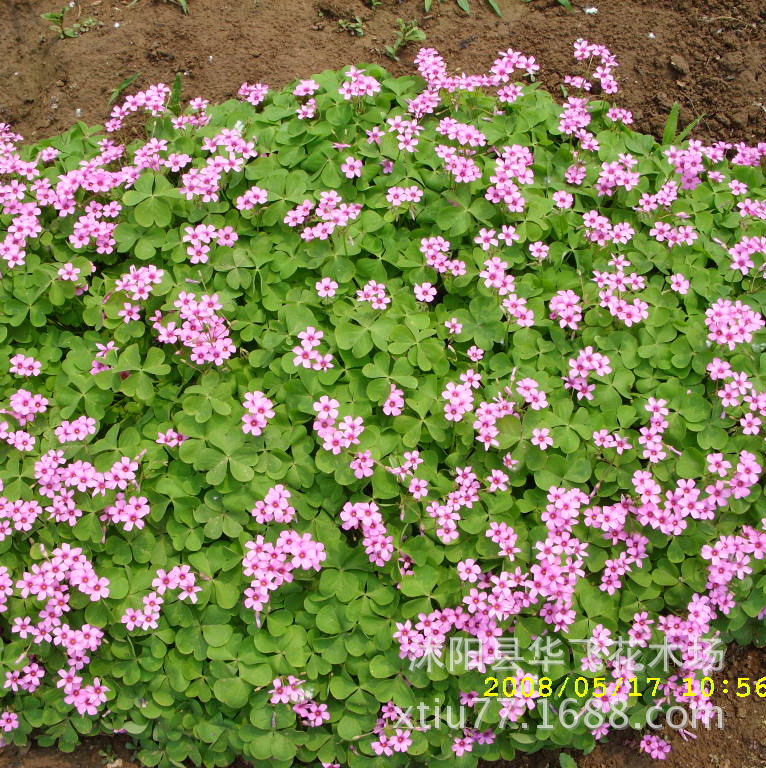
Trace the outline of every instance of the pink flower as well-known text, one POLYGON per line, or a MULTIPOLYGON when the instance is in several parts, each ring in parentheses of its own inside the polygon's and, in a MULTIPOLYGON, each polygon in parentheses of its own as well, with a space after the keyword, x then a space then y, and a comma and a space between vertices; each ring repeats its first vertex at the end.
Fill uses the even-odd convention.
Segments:
POLYGON ((492 229, 481 228, 478 235, 474 238, 474 242, 478 244, 483 250, 488 251, 491 247, 499 245, 499 242, 496 231, 492 229))
POLYGON ((662 760, 666 759, 671 749, 670 743, 653 734, 645 734, 641 740, 638 748, 655 759, 662 760))
POLYGON ((58 271, 58 275, 62 280, 75 282, 78 278, 81 270, 73 266, 72 262, 66 262, 58 271))
POLYGON ((547 450, 547 448, 553 445, 553 439, 549 436, 550 430, 547 428, 535 428, 533 431, 533 436, 531 440, 532 444, 540 448, 540 450, 547 450))
POLYGON ((125 302, 123 305, 123 309, 119 310, 118 315, 123 318, 124 323, 128 323, 132 321, 138 321, 140 317, 140 306, 125 302))
POLYGON ((417 501, 428 495, 428 483, 424 480, 416 478, 412 478, 407 489, 417 501))
POLYGON ((673 274, 670 279, 670 285, 672 290, 682 295, 686 295, 688 293, 690 286, 690 281, 681 274, 673 274))
POLYGON ((316 283, 315 287, 319 296, 322 298, 331 298, 335 296, 338 288, 338 283, 329 277, 325 277, 316 283))
POLYGON ((428 303, 432 302, 435 298, 437 294, 437 289, 429 282, 424 282, 424 283, 414 285, 414 293, 417 300, 421 302, 428 303))
POLYGON ((474 362, 478 362, 483 359, 485 351, 473 344, 467 351, 468 357, 474 362))
POLYGON ((363 165, 362 161, 356 159, 349 155, 341 166, 341 171, 345 174, 347 178, 352 179, 355 177, 361 177, 361 174, 363 165))
POLYGON ((457 567, 458 574, 461 580, 473 583, 477 582, 481 573, 481 569, 473 559, 465 559, 467 560, 458 562, 457 567))
POLYGON ((540 261, 544 260, 548 257, 549 251, 549 246, 540 241, 530 243, 529 250, 532 257, 540 261))

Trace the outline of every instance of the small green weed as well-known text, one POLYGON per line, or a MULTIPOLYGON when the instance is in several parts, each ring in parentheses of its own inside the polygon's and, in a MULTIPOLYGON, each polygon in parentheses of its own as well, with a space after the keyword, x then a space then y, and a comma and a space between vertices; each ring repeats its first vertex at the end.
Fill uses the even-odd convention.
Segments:
POLYGON ((397 22, 398 28, 397 37, 393 44, 385 47, 387 55, 395 61, 399 61, 398 54, 401 49, 410 42, 421 41, 426 40, 426 33, 420 28, 415 20, 407 22, 398 17, 397 22))
MULTIPOLYGON (((51 29, 58 32, 60 39, 77 37, 82 34, 101 25, 97 19, 89 16, 82 21, 76 21, 73 25, 68 27, 64 26, 65 18, 72 7, 68 6, 64 6, 59 11, 40 14, 43 20, 51 22, 51 29)), ((76 5, 78 12, 78 19, 80 10, 78 3, 76 5)))
POLYGON ((357 15, 354 20, 347 19, 343 18, 338 20, 338 24, 341 29, 353 36, 363 37, 364 33, 364 23, 360 16, 357 15))
MULTIPOLYGON (((459 8, 469 15, 471 13, 469 0, 455 0, 459 8)), ((487 2, 492 9, 498 16, 502 17, 502 13, 496 0, 487 0, 487 2)), ((427 13, 431 10, 433 4, 433 0, 424 0, 424 6, 427 13)), ((526 0, 524 1, 528 2, 531 0, 526 0)), ((562 0, 558 1, 562 3, 562 0)), ((568 2, 568 0, 563 1, 568 2)))

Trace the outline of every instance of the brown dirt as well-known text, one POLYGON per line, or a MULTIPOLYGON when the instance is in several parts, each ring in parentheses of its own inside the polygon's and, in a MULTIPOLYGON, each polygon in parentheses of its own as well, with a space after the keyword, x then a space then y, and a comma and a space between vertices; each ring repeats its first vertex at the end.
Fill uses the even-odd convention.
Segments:
POLYGON ((555 0, 499 0, 505 18, 499 19, 483 0, 472 0, 472 16, 466 17, 452 0, 434 0, 431 15, 425 15, 423 0, 383 0, 375 10, 361 0, 188 0, 189 16, 170 0, 82 0, 66 15, 66 27, 91 16, 99 25, 75 38, 60 39, 38 15, 60 9, 66 0, 0 0, 0 25, 6 47, 0 66, 0 119, 13 123, 28 139, 40 139, 69 127, 80 117, 91 124, 104 121, 109 93, 126 77, 141 72, 136 88, 160 81, 171 83, 176 72, 186 72, 186 94, 221 100, 233 96, 242 81, 262 81, 278 87, 297 77, 353 63, 377 62, 399 75, 414 71, 411 60, 419 44, 410 44, 397 64, 385 56, 384 47, 394 40, 396 18, 416 19, 429 36, 424 44, 438 48, 454 71, 486 71, 498 51, 512 46, 537 57, 545 85, 556 90, 564 75, 573 71, 572 44, 578 36, 607 45, 622 63, 617 72, 624 90, 614 101, 635 111, 639 128, 659 135, 673 101, 682 103, 682 124, 701 114, 705 116, 695 136, 753 142, 766 139, 766 2, 756 0, 574 0, 575 12, 568 11, 555 0), (358 15, 364 23, 364 36, 356 37, 338 28, 340 19, 354 20, 358 15), (582 13, 586 6, 598 7, 596 15, 582 13))

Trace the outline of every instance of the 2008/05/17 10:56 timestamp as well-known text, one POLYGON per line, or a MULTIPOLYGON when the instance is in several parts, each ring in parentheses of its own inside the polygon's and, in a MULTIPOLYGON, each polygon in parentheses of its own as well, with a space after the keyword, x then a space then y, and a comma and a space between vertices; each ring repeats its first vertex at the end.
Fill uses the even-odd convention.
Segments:
MULTIPOLYGON (((552 679, 548 677, 535 678, 530 676, 519 680, 515 677, 497 678, 488 676, 484 682, 488 687, 482 696, 487 697, 501 696, 508 698, 520 695, 527 698, 538 697, 562 696, 569 690, 579 697, 591 695, 596 697, 613 696, 626 692, 632 697, 641 697, 645 691, 639 690, 639 678, 620 678, 607 684, 607 678, 567 677, 554 688, 552 679), (574 681, 569 689, 570 679, 574 681)), ((753 695, 766 699, 766 677, 755 679, 747 677, 738 677, 736 681, 736 696, 742 698, 753 695)), ((707 698, 711 698, 716 688, 714 680, 709 677, 704 677, 699 681, 688 676, 681 681, 686 684, 685 695, 691 697, 701 694, 707 698)), ((655 697, 662 683, 661 678, 648 677, 647 686, 652 687, 651 696, 655 697)), ((728 694, 729 680, 723 679, 721 693, 728 694)))

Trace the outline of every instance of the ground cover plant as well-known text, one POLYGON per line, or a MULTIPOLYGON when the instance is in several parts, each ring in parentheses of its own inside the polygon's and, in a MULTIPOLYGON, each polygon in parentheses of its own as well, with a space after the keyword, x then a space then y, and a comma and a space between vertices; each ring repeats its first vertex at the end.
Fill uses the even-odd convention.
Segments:
MULTIPOLYGON (((605 47, 579 40, 563 106, 529 80, 539 65, 516 50, 503 51, 485 75, 451 77, 436 50, 420 50, 420 77, 392 78, 378 66, 328 71, 275 93, 262 83, 243 83, 239 100, 213 106, 196 97, 183 110, 180 88, 159 84, 127 97, 101 129, 79 124, 63 135, 31 147, 5 125, 0 146, 2 370, 0 565, 4 739, 21 745, 32 736, 69 751, 83 734, 131 733, 145 765, 229 765, 238 755, 262 765, 469 765, 551 745, 587 750, 612 730, 644 724, 649 706, 679 702, 701 715, 711 709, 705 678, 722 643, 766 641, 765 505, 760 483, 766 398, 763 159, 766 147, 680 141, 671 118, 662 144, 631 129, 631 113, 596 97, 616 94, 615 59, 605 47), (567 699, 573 676, 589 681, 589 694, 567 699), (146 117, 146 137, 127 143, 127 128, 146 117), (673 671, 664 673, 656 644, 673 650, 673 671), (457 728, 447 709, 469 713, 457 728), (557 662, 541 669, 543 650, 557 662)), ((650 733, 641 748, 663 758, 669 745, 650 733)))

